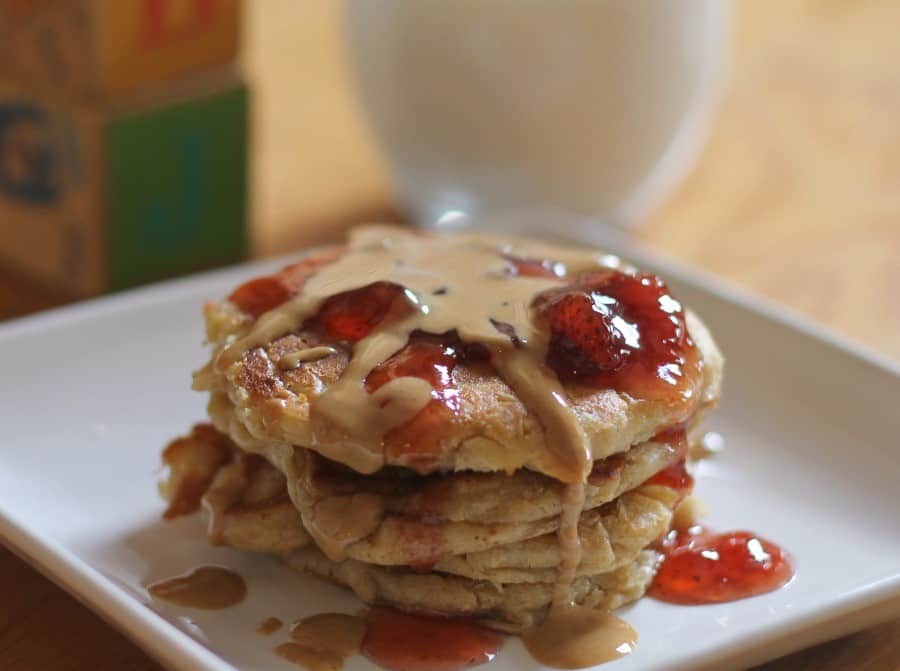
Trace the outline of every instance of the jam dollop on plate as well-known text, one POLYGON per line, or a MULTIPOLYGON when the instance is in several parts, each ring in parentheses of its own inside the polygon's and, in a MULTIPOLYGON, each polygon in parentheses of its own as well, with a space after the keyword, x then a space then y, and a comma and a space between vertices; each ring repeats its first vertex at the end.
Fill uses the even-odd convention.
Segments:
POLYGON ((677 604, 694 605, 727 602, 747 598, 772 591, 788 583, 794 575, 793 562, 789 555, 776 544, 748 531, 717 533, 702 527, 692 527, 686 530, 671 532, 662 543, 664 558, 648 594, 656 599, 677 604))

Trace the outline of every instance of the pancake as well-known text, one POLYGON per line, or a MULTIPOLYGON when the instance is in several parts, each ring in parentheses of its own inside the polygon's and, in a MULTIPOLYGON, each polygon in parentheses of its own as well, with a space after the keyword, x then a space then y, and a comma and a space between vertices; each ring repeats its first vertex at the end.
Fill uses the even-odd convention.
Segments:
POLYGON ((209 424, 196 424, 188 435, 174 440, 166 446, 162 454, 162 461, 169 471, 168 477, 160 483, 160 493, 169 504, 163 515, 164 519, 172 519, 198 510, 203 496, 207 492, 220 469, 234 458, 235 446, 227 435, 222 434, 209 424))
MULTIPOLYGON (((664 535, 669 530, 674 509, 681 499, 681 493, 663 486, 648 485, 626 493, 607 506, 582 514, 579 523, 579 534, 583 551, 576 575, 593 575, 609 572, 629 563, 646 547, 664 535)), ((562 562, 555 531, 520 542, 496 547, 485 551, 452 556, 441 560, 434 565, 434 570, 498 584, 519 583, 553 583, 562 562)))
MULTIPOLYGON (((386 514, 420 519, 427 523, 450 522, 468 522, 492 524, 517 524, 560 516, 562 484, 544 475, 523 469, 512 473, 453 472, 444 475, 418 476, 404 469, 387 468, 377 474, 363 476, 310 452, 298 454, 298 507, 302 510, 323 499, 361 493, 373 494, 379 497, 386 514)), ((625 453, 596 462, 588 478, 584 509, 589 510, 608 502, 645 481, 658 472, 686 456, 687 448, 683 433, 673 433, 635 446, 625 453)))
MULTIPOLYGON (((170 462, 169 485, 163 488, 182 511, 187 502, 178 500, 180 484, 183 496, 191 493, 185 474, 201 475, 209 483, 200 500, 211 518, 210 541, 237 549, 280 555, 291 567, 352 588, 365 602, 426 612, 473 616, 503 631, 520 631, 548 607, 560 560, 558 543, 553 531, 526 540, 499 545, 487 550, 458 554, 443 558, 423 572, 423 567, 387 566, 357 559, 330 560, 314 543, 304 527, 301 515, 288 498, 286 480, 281 472, 258 455, 248 455, 231 444, 227 462, 207 459, 209 452, 228 444, 228 438, 201 424, 187 437, 174 442, 181 458, 170 462), (220 497, 223 491, 231 492, 226 506, 220 497), (232 483, 241 481, 237 490, 232 483)), ((644 548, 667 532, 673 512, 683 493, 658 484, 644 484, 622 494, 606 504, 582 513, 579 531, 585 552, 574 587, 577 601, 611 609, 640 597, 652 576, 656 554, 644 548)), ((425 489, 420 476, 407 474, 403 479, 420 483, 408 491, 425 489)), ((546 478, 537 473, 526 477, 546 478)))
MULTIPOLYGON (((284 372, 278 364, 285 355, 323 344, 315 334, 301 331, 249 352, 223 375, 211 375, 209 367, 196 373, 194 389, 220 394, 230 402, 234 421, 227 431, 232 438, 246 447, 276 443, 310 446, 325 456, 339 461, 347 437, 329 425, 317 426, 309 412, 314 399, 341 378, 349 360, 350 350, 337 346, 335 355, 284 372)), ((441 453, 439 459, 412 463, 405 452, 384 451, 384 464, 417 467, 418 472, 473 471, 512 471, 523 468, 539 471, 540 456, 546 452, 545 437, 538 419, 531 415, 510 388, 494 372, 478 366, 457 365, 454 376, 460 399, 458 416, 441 428, 441 453)), ((686 412, 685 408, 635 399, 612 390, 597 390, 573 386, 566 390, 581 424, 589 434, 597 459, 626 451, 631 445, 648 440, 662 428, 704 415, 718 400, 721 382, 722 357, 700 319, 687 312, 688 326, 702 357, 704 378, 698 393, 701 402, 686 412)), ((235 307, 220 303, 207 305, 207 319, 217 325, 233 316, 235 307)), ((241 335, 246 329, 240 325, 224 337, 241 335)))
MULTIPOLYGON (((375 566, 352 560, 333 562, 312 547, 287 554, 285 560, 290 567, 350 588, 363 602, 374 605, 387 605, 409 611, 479 619, 484 624, 500 631, 519 633, 541 619, 553 600, 553 582, 502 585, 438 573, 418 573, 375 566)), ((573 582, 573 602, 604 610, 613 610, 642 597, 653 578, 659 556, 654 550, 643 550, 634 561, 608 573, 579 577, 573 582)))
POLYGON ((208 535, 212 544, 223 544, 239 549, 273 553, 281 553, 308 544, 311 540, 287 492, 284 475, 259 456, 245 454, 236 449, 232 452, 232 461, 220 467, 201 501, 209 516, 208 535))
MULTIPOLYGON (((249 334, 255 323, 254 317, 229 300, 207 303, 205 315, 213 359, 195 375, 194 388, 226 397, 231 404, 232 422, 217 421, 217 425, 246 449, 274 444, 300 445, 359 469, 358 462, 347 455, 365 454, 372 466, 363 470, 370 472, 388 464, 412 468, 421 473, 459 471, 513 471, 522 467, 554 475, 554 468, 547 463, 548 437, 540 422, 492 366, 476 359, 457 362, 451 374, 458 404, 451 416, 430 417, 426 432, 431 439, 426 457, 404 443, 387 440, 377 446, 349 435, 331 420, 311 411, 312 406, 345 375, 353 345, 324 337, 321 330, 308 325, 249 349, 228 365, 222 365, 222 353, 249 334), (286 356, 325 344, 334 349, 331 355, 285 370, 281 363, 286 356)), ((602 459, 651 438, 661 429, 699 416, 716 403, 721 385, 722 357, 702 321, 688 310, 683 317, 697 352, 696 378, 690 381, 690 392, 677 399, 638 398, 620 391, 569 382, 562 384, 566 395, 590 443, 594 458, 602 459)), ((278 281, 289 281, 293 290, 300 290, 304 281, 340 258, 344 248, 327 248, 309 255, 273 277, 278 281)), ((550 260, 570 258, 573 250, 522 243, 508 247, 525 258, 545 253, 550 260)))
MULTIPOLYGON (((433 546, 429 545, 427 561, 433 570, 496 583, 552 582, 561 561, 555 535, 558 513, 531 524, 506 523, 511 535, 503 543, 474 525, 419 516, 395 515, 346 555, 362 563, 414 567, 421 572, 425 558, 409 551, 444 534, 462 540, 456 548, 445 550, 443 557, 435 557, 433 546), (385 558, 386 539, 423 534, 426 538, 399 544, 406 550, 388 558, 395 561, 374 561, 385 558), (485 545, 484 538, 496 541, 485 545)), ((239 549, 279 554, 311 544, 302 515, 288 497, 286 480, 280 471, 259 456, 245 454, 232 445, 229 461, 215 466, 204 458, 210 442, 219 445, 224 438, 202 425, 194 428, 189 437, 175 442, 182 450, 182 460, 171 464, 170 483, 185 482, 184 472, 200 473, 203 467, 215 470, 203 473, 210 484, 201 499, 210 517, 209 533, 211 541, 239 549), (195 458, 183 451, 193 449, 195 458)), ((632 561, 645 546, 667 532, 674 509, 684 493, 660 485, 644 484, 616 496, 615 500, 582 512, 579 530, 585 552, 578 572, 580 576, 612 571, 632 561)), ((407 492, 426 489, 434 483, 417 475, 405 476, 407 492)), ((505 477, 512 482, 521 477, 530 483, 545 476, 524 473, 505 477)), ((177 486, 168 486, 174 504, 179 497, 177 486)), ((613 474, 604 474, 603 482, 623 480, 613 474)), ((645 450, 660 450, 659 444, 650 443, 645 450)), ((620 474, 629 469, 623 464, 614 470, 620 474)), ((342 496, 352 495, 342 482, 342 496)), ((470 474, 481 480, 484 474, 470 474)), ((309 461, 318 459, 310 452, 309 461)), ((449 477, 463 479, 463 474, 449 477)))
MULTIPOLYGON (((414 483, 415 491, 395 496, 389 492, 375 493, 379 486, 367 487, 369 478, 341 478, 336 486, 333 479, 324 487, 309 484, 310 477, 301 465, 296 473, 299 494, 294 496, 305 526, 323 550, 333 559, 350 558, 379 565, 432 565, 446 557, 480 552, 557 532, 560 522, 560 484, 538 474, 520 471, 510 476, 502 474, 458 474, 414 483), (365 497, 365 503, 374 514, 367 518, 366 523, 339 539, 333 530, 340 520, 346 520, 360 504, 360 497, 365 497), (441 518, 437 513, 442 504, 433 507, 427 502, 436 490, 440 499, 456 502, 445 506, 453 509, 456 519, 441 518), (481 503, 472 505, 478 493, 488 487, 494 491, 496 508, 483 510, 481 503), (533 506, 527 499, 512 505, 500 505, 498 499, 509 501, 518 493, 532 494, 533 506), (351 480, 356 480, 360 487, 355 489, 351 480)), ((616 498, 620 504, 630 500, 630 491, 679 457, 673 448, 661 443, 647 443, 630 451, 623 463, 605 473, 598 472, 594 484, 589 484, 582 519, 587 518, 592 510, 616 498)), ((308 458, 293 460, 306 464, 317 460, 308 458)), ((657 537, 658 533, 644 540, 644 544, 657 537)), ((487 496, 485 502, 489 507, 492 501, 487 496)))
POLYGON ((309 543, 310 538, 304 527, 299 513, 290 500, 284 475, 259 456, 244 453, 210 424, 197 424, 187 436, 172 441, 163 452, 163 461, 168 470, 167 476, 160 484, 160 492, 169 503, 164 518, 169 519, 199 511, 202 505, 209 515, 208 535, 212 544, 222 544, 243 550, 276 553, 291 550, 309 543))
POLYGON ((226 299, 209 302, 204 310, 211 360, 194 375, 194 389, 209 393, 209 420, 164 450, 170 478, 160 488, 169 501, 167 518, 205 508, 210 542, 281 557, 292 567, 349 587, 367 603, 441 615, 471 617, 500 630, 518 632, 575 604, 612 610, 643 595, 659 560, 655 545, 670 529, 679 505, 691 489, 689 441, 720 394, 723 359, 703 322, 678 302, 659 278, 636 271, 607 254, 476 234, 432 235, 377 227, 356 230, 347 245, 318 249, 277 273, 243 283, 226 299))

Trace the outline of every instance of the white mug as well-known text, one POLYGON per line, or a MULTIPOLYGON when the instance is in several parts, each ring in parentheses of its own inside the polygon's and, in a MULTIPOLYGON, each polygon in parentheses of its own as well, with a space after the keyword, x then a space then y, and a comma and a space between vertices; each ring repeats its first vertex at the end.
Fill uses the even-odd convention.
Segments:
POLYGON ((665 194, 689 168, 700 146, 722 74, 729 10, 725 0, 346 0, 344 5, 349 50, 364 109, 390 169, 399 196, 420 223, 427 225, 457 213, 480 217, 511 208, 553 207, 625 226, 634 221, 665 194))

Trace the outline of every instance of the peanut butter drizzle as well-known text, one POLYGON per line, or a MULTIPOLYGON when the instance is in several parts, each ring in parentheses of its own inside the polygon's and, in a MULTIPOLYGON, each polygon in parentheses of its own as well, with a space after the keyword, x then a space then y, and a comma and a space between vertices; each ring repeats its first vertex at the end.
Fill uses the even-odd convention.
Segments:
POLYGON ((210 488, 201 499, 202 505, 209 515, 207 534, 210 541, 213 545, 221 545, 223 541, 225 521, 225 515, 234 504, 239 501, 248 484, 246 473, 246 461, 248 457, 244 452, 239 452, 232 463, 219 470, 210 488))
POLYGON ((278 646, 275 651, 279 656, 311 671, 339 671, 348 657, 359 651, 366 629, 366 623, 362 618, 346 614, 332 613, 324 613, 305 618, 293 624, 291 630, 292 641, 278 646))
POLYGON ((572 608, 571 586, 577 576, 577 570, 582 558, 582 547, 578 527, 585 500, 585 485, 580 483, 566 485, 562 497, 562 508, 559 528, 557 534, 560 552, 560 562, 552 605, 548 618, 554 618, 564 611, 572 608))
MULTIPOLYGON (((550 260, 564 265, 569 275, 618 266, 616 257, 578 250, 566 250, 530 242, 483 235, 424 236, 392 227, 367 227, 354 231, 346 254, 311 277, 297 297, 261 316, 244 336, 221 350, 213 365, 224 371, 249 351, 297 329, 331 296, 384 280, 404 287, 412 315, 383 325, 355 344, 351 360, 341 379, 313 402, 313 411, 344 430, 352 440, 326 455, 362 473, 371 473, 383 466, 383 437, 387 431, 412 419, 431 399, 432 388, 423 379, 407 377, 396 378, 369 395, 363 381, 372 370, 404 346, 414 330, 437 334, 454 330, 463 342, 483 344, 490 352, 495 369, 545 428, 547 451, 542 469, 566 484, 559 533, 561 563, 554 600, 545 628, 562 632, 572 613, 583 609, 571 605, 571 588, 582 553, 577 527, 584 501, 584 484, 593 462, 592 447, 557 377, 544 365, 549 335, 532 313, 532 299, 542 290, 560 286, 560 278, 514 275, 503 255, 550 260), (509 325, 500 332, 497 324, 509 325)), ((341 556, 346 537, 337 543, 325 542, 324 550, 333 558, 341 556)), ((329 529, 322 520, 321 532, 313 535, 323 542, 329 529)))
POLYGON ((511 274, 505 254, 529 258, 549 258, 564 265, 571 274, 612 266, 614 262, 608 256, 577 250, 563 250, 536 243, 508 240, 482 235, 424 236, 393 227, 365 227, 353 232, 346 254, 311 276, 298 296, 261 316, 244 336, 221 350, 214 364, 221 371, 240 359, 244 353, 295 330, 315 314, 326 298, 382 280, 402 286, 413 313, 409 317, 385 324, 355 344, 352 359, 342 378, 314 401, 314 412, 327 417, 367 450, 348 449, 346 454, 329 455, 363 473, 373 472, 383 465, 382 440, 386 432, 412 418, 431 399, 431 387, 418 378, 396 378, 371 395, 364 389, 365 376, 407 343, 410 333, 416 330, 439 334, 455 330, 462 341, 485 345, 494 355, 498 372, 542 422, 548 434, 547 470, 565 482, 581 482, 589 469, 591 449, 558 381, 544 366, 548 333, 532 316, 531 301, 538 292, 561 284, 558 278, 519 276, 511 274), (509 324, 517 336, 516 346, 494 324, 509 324))
POLYGON ((630 653, 634 648, 638 638, 637 633, 632 627, 612 614, 587 607, 570 605, 555 612, 540 625, 525 632, 522 636, 523 643, 535 660, 548 666, 561 669, 576 669, 585 668, 617 659, 630 653))
POLYGON ((278 617, 268 617, 260 623, 257 629, 257 633, 264 636, 268 636, 277 631, 283 626, 283 622, 278 617))
MULTIPOLYGON (((345 429, 355 440, 360 441, 374 434, 379 444, 371 454, 379 456, 378 467, 384 464, 379 452, 381 439, 387 431, 406 422, 425 406, 431 397, 432 387, 426 380, 414 377, 399 377, 389 382, 371 394, 365 389, 364 380, 374 367, 386 360, 405 345, 408 339, 408 333, 390 331, 377 331, 359 342, 354 349, 353 356, 342 376, 328 391, 316 400, 315 411, 345 429)), ((339 461, 358 453, 347 452, 335 458, 339 461)))
POLYGON ((182 575, 155 582, 147 586, 148 592, 155 597, 179 605, 197 609, 212 610, 223 609, 240 603, 246 596, 247 590, 245 581, 239 574, 229 569, 219 566, 202 566, 182 575))
POLYGON ((291 370, 297 368, 302 363, 316 361, 334 355, 339 351, 335 348, 330 346, 317 346, 296 351, 281 357, 278 362, 279 368, 283 370, 291 370))

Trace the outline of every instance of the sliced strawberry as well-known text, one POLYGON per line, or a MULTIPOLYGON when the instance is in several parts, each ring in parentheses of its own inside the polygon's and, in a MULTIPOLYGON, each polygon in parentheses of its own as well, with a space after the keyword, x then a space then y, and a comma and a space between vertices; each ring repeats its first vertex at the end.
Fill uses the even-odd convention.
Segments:
POLYGON ((277 307, 290 299, 291 293, 281 280, 276 276, 267 276, 254 279, 244 283, 227 298, 243 311, 256 318, 268 311, 277 307))
POLYGON ((342 247, 329 247, 316 254, 284 268, 276 274, 256 278, 242 284, 227 299, 255 319, 261 315, 285 303, 300 291, 308 279, 324 266, 336 261, 346 250, 342 247))
POLYGON ((563 380, 576 378, 590 384, 625 391, 639 398, 661 398, 673 395, 693 396, 692 388, 699 382, 700 359, 688 334, 681 305, 670 294, 664 282, 654 275, 625 273, 611 269, 581 275, 566 286, 544 292, 535 299, 534 307, 547 323, 550 333, 547 363, 563 380))
POLYGON ((405 297, 403 286, 381 280, 356 290, 348 291, 332 296, 325 301, 313 321, 312 326, 321 330, 328 336, 337 340, 356 342, 366 337, 383 321, 410 314, 413 308, 405 297))
POLYGON ((578 289, 557 296, 545 304, 542 309, 543 315, 550 329, 550 339, 547 358, 548 365, 564 378, 577 378, 615 370, 623 365, 627 353, 624 336, 615 327, 604 305, 597 302, 592 294, 578 289))

